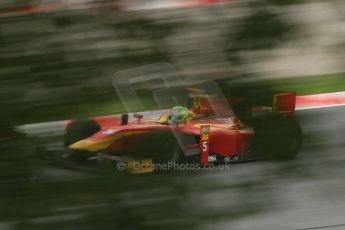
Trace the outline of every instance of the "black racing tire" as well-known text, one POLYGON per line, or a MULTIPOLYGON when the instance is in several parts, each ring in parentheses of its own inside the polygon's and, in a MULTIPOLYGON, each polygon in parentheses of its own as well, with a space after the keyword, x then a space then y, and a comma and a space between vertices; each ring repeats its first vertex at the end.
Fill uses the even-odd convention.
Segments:
POLYGON ((280 160, 292 159, 297 155, 300 149, 302 143, 303 137, 302 131, 298 123, 295 118, 278 116, 271 116, 267 117, 261 118, 253 122, 255 134, 254 142, 257 149, 265 159, 280 160))
POLYGON ((237 118, 238 117, 242 122, 246 123, 250 122, 250 121, 252 118, 252 105, 248 103, 240 102, 239 103, 233 106, 233 108, 232 108, 237 118))
POLYGON ((164 144, 164 148, 162 152, 162 162, 167 163, 178 163, 183 161, 184 159, 184 155, 179 143, 174 136, 171 138, 167 139, 164 144))
POLYGON ((82 119, 77 119, 72 121, 72 122, 66 130, 65 137, 65 146, 67 147, 76 142, 82 140, 91 136, 97 132, 101 129, 100 125, 95 121, 87 118, 80 118, 82 119))
POLYGON ((185 157, 182 149, 178 141, 173 133, 169 130, 163 130, 157 129, 159 130, 152 130, 148 136, 143 143, 139 144, 141 152, 151 153, 152 160, 156 163, 163 163, 165 164, 182 162, 185 157))

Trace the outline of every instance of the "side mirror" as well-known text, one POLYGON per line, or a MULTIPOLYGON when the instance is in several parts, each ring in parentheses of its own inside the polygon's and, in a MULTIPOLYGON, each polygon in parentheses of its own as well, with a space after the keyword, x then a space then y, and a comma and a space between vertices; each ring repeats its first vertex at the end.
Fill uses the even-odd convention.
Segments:
POLYGON ((143 115, 138 113, 134 113, 133 116, 139 120, 140 120, 145 116, 143 115))

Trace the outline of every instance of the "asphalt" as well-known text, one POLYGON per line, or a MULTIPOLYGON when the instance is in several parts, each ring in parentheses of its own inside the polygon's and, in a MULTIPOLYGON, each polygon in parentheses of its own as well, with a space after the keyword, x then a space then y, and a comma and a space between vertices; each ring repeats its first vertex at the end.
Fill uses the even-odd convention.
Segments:
MULTIPOLYGON (((267 172, 274 172, 274 175, 269 175, 270 181, 267 185, 274 194, 275 199, 273 199, 274 205, 267 205, 266 211, 254 216, 235 221, 221 223, 217 229, 226 229, 227 224, 238 230, 244 229, 248 230, 271 229, 293 230, 316 229, 327 229, 332 230, 345 229, 345 180, 344 176, 345 170, 345 106, 338 107, 304 110, 298 111, 297 115, 301 123, 305 137, 305 141, 298 157, 294 161, 281 163, 271 162, 257 163, 259 167, 252 169, 246 166, 245 168, 252 171, 256 175, 267 175, 267 172)), ((238 171, 242 171, 245 165, 241 165, 238 171)), ((234 168, 232 172, 238 170, 234 168)))
MULTIPOLYGON (((214 170, 198 173, 172 172, 169 178, 184 188, 187 193, 175 198, 159 185, 152 185, 158 191, 154 197, 162 199, 175 199, 180 202, 183 200, 183 210, 189 219, 212 216, 221 216, 225 213, 229 213, 226 217, 218 218, 216 222, 210 218, 200 221, 200 229, 271 230, 296 230, 319 229, 336 230, 345 229, 345 143, 345 106, 302 110, 297 111, 297 117, 301 124, 305 139, 300 153, 293 161, 275 162, 265 161, 230 165, 226 170, 214 170)), ((87 173, 45 166, 37 170, 36 178, 51 180, 69 177, 73 178, 88 177, 87 173)), ((143 197, 144 190, 128 191, 125 195, 120 194, 123 205, 128 205, 139 210, 149 210, 153 197, 143 197)), ((80 216, 88 210, 83 208, 79 212, 80 216)), ((146 191, 151 195, 151 190, 146 191)))

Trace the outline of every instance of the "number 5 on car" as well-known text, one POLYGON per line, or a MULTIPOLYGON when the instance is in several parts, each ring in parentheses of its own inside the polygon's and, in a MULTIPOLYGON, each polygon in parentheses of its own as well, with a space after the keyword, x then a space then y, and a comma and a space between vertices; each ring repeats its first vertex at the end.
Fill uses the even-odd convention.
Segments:
POLYGON ((202 125, 201 127, 200 144, 200 160, 201 164, 208 164, 209 151, 210 131, 210 125, 202 125))

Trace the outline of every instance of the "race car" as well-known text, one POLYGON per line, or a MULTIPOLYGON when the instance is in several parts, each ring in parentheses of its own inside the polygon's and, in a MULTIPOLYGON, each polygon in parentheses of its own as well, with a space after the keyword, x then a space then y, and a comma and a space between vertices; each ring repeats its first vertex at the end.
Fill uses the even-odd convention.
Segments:
MULTIPOLYGON (((216 84, 207 82, 203 82, 195 87, 191 86, 178 87, 167 91, 153 91, 154 97, 162 102, 168 97, 173 102, 171 107, 137 113, 127 113, 116 115, 94 117, 70 120, 66 126, 65 145, 68 150, 65 159, 76 162, 86 162, 93 158, 99 161, 123 161, 127 159, 150 159, 154 162, 167 163, 189 161, 205 164, 220 162, 234 162, 261 159, 289 159, 294 157, 298 154, 302 141, 302 131, 294 115, 296 92, 282 92, 262 97, 258 96, 252 97, 237 95, 225 96, 208 91, 209 86, 216 84)), ((161 105, 168 103, 157 103, 161 105)))

